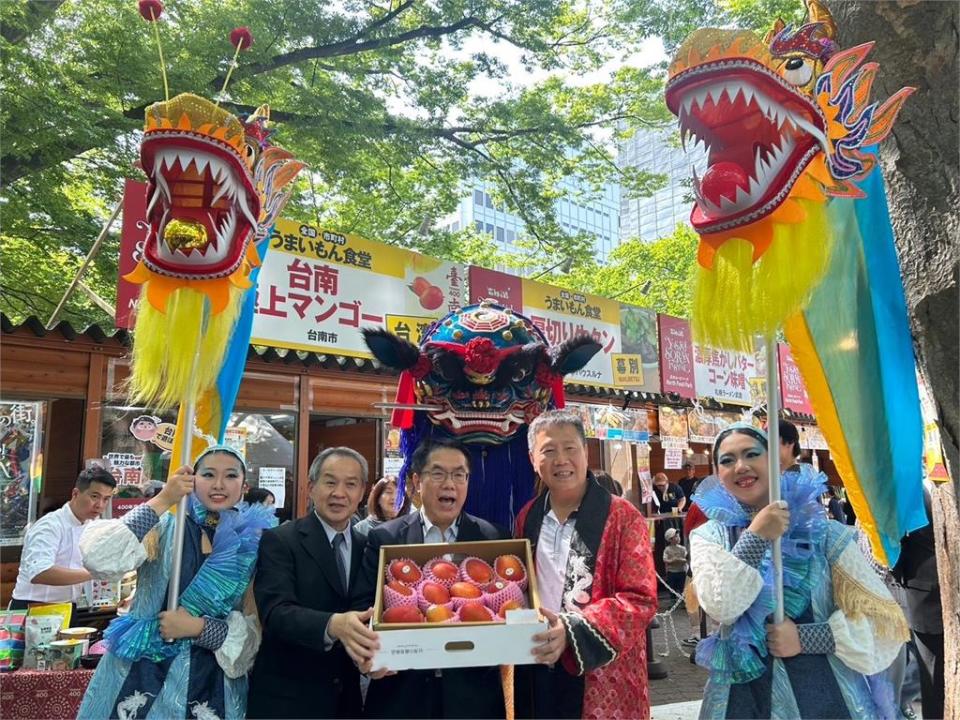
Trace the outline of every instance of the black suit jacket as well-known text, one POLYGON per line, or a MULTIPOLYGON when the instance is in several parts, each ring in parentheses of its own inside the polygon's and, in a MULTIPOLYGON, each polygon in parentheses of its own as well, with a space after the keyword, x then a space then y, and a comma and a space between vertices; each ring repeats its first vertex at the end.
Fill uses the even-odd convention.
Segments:
MULTIPOLYGON (((363 715, 372 718, 504 718, 505 710, 499 667, 488 667, 447 669, 438 675, 436 671, 404 671, 370 683, 363 715)), ((355 608, 365 609, 373 604, 376 588, 381 581, 378 575, 379 550, 382 545, 422 544, 424 539, 420 513, 411 513, 373 528, 368 535, 360 576, 356 585, 355 608)), ((509 535, 485 520, 463 513, 460 518, 457 540, 461 542, 506 539, 509 535)))
MULTIPOLYGON (((322 525, 313 512, 305 517, 265 532, 260 543, 254 593, 263 630, 263 639, 251 677, 247 714, 248 718, 328 718, 359 717, 362 709, 358 670, 339 641, 328 651, 324 651, 324 634, 331 615, 350 610, 350 593, 341 584, 333 550, 322 525)), ((365 542, 363 536, 351 531, 351 562, 349 584, 353 587, 359 575, 365 542)))

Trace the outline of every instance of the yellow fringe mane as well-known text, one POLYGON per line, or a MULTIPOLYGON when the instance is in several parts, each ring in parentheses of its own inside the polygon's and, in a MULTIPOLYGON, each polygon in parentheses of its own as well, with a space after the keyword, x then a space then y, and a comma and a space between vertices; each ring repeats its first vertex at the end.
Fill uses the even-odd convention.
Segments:
POLYGON ((831 567, 834 600, 837 606, 848 617, 854 619, 865 617, 872 621, 874 632, 881 638, 906 642, 910 640, 910 630, 903 612, 899 605, 894 600, 880 598, 843 571, 837 564, 831 567))
POLYGON ((768 336, 777 330, 787 318, 799 311, 803 304, 826 270, 833 243, 833 237, 825 203, 798 199, 806 212, 806 218, 797 224, 772 223, 772 243, 759 259, 753 260, 753 244, 744 239, 734 238, 726 241, 714 254, 712 270, 699 267, 694 295, 693 332, 695 341, 713 346, 734 349, 752 350, 752 336, 758 334, 768 336))
POLYGON ((180 288, 170 294, 164 312, 160 312, 144 299, 148 293, 145 286, 137 307, 134 344, 128 390, 132 403, 162 410, 173 407, 185 400, 192 391, 196 397, 213 385, 221 368, 224 355, 241 309, 239 299, 243 291, 231 285, 229 302, 221 313, 204 312, 205 295, 189 288, 180 288), (200 347, 196 378, 191 388, 191 373, 199 341, 200 347))

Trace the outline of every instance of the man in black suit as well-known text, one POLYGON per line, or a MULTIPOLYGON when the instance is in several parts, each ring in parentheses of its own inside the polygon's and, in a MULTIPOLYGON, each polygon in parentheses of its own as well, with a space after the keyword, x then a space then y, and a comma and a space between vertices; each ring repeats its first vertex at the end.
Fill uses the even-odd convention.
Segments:
POLYGON ((376 635, 366 627, 373 608, 360 612, 350 610, 350 590, 357 582, 364 546, 363 536, 353 532, 349 522, 362 498, 368 475, 367 463, 361 454, 344 446, 323 450, 309 469, 309 490, 314 509, 307 516, 265 532, 260 545, 254 592, 264 637, 251 677, 247 714, 248 718, 336 718, 359 717, 362 707, 358 665, 371 659, 376 648, 376 635))
MULTIPOLYGON (((461 444, 454 441, 427 440, 417 448, 411 460, 410 479, 423 500, 421 509, 380 525, 368 534, 356 598, 361 608, 372 604, 377 585, 384 580, 378 576, 379 549, 383 545, 460 542, 505 539, 508 535, 488 522, 462 512, 467 493, 469 478, 468 454, 461 444)), ((410 670, 384 676, 381 672, 375 672, 367 694, 364 715, 370 718, 504 718, 505 710, 499 667, 494 666, 437 670, 410 670)))

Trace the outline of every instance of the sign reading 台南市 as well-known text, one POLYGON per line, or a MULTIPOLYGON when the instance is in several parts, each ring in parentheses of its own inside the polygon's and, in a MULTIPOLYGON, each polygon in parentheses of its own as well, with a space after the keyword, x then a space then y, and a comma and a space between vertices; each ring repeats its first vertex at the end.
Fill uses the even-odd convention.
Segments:
POLYGON ((250 343, 360 357, 371 357, 362 337, 361 328, 390 326, 407 335, 413 343, 430 323, 463 304, 465 270, 462 266, 421 255, 405 249, 286 220, 279 220, 268 240, 270 247, 260 274, 257 309, 250 343))
POLYGON ((790 347, 783 343, 778 343, 778 353, 782 407, 798 413, 812 415, 813 411, 804 382, 798 367, 793 359, 790 347))
POLYGON ((693 353, 690 326, 687 320, 662 314, 658 317, 660 333, 660 377, 663 393, 675 393, 680 396, 691 399, 696 397, 693 353))
POLYGON ((611 386, 615 384, 612 356, 621 352, 619 304, 608 299, 576 292, 482 268, 470 266, 470 297, 472 302, 490 299, 524 314, 543 332, 550 345, 556 346, 580 333, 590 335, 601 345, 601 349, 583 369, 566 377, 566 381, 599 386, 611 386))
POLYGON ((721 349, 694 344, 694 362, 697 397, 712 398, 725 403, 745 405, 751 405, 753 400, 751 393, 751 381, 758 376, 758 371, 755 353, 721 349))

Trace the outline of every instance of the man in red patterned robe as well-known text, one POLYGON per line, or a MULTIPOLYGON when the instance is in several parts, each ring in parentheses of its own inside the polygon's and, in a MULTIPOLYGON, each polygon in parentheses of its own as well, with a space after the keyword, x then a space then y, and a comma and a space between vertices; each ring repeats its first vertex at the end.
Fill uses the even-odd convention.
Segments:
POLYGON ((580 417, 568 411, 549 411, 532 421, 528 435, 531 461, 545 489, 521 510, 516 523, 516 537, 527 537, 535 549, 537 577, 542 609, 550 624, 546 633, 534 637, 537 664, 516 667, 515 716, 538 718, 649 718, 645 630, 657 607, 656 583, 646 520, 628 500, 612 496, 597 483, 587 469, 586 437, 580 417))

